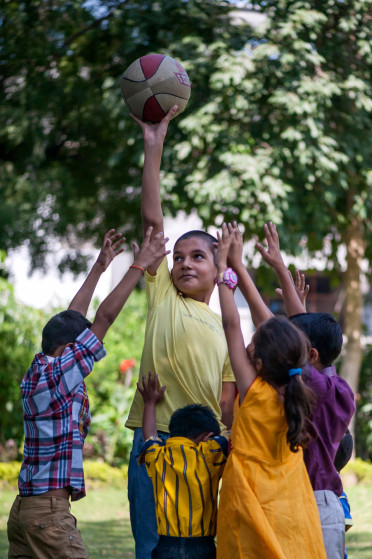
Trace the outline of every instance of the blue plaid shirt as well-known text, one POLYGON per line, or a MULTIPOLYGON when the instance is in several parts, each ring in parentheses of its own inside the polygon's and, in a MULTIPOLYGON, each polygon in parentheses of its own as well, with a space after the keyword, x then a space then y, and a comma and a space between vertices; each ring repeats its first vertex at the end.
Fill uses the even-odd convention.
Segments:
POLYGON ((40 353, 36 355, 21 384, 24 414, 24 430, 25 434, 24 455, 18 483, 20 496, 39 495, 53 489, 70 487, 72 492, 71 500, 77 500, 85 496, 85 489, 83 469, 83 445, 90 426, 90 417, 88 396, 84 379, 92 370, 94 363, 105 356, 106 352, 102 344, 90 330, 86 329, 77 338, 72 348, 66 347, 61 357, 52 358, 40 353))

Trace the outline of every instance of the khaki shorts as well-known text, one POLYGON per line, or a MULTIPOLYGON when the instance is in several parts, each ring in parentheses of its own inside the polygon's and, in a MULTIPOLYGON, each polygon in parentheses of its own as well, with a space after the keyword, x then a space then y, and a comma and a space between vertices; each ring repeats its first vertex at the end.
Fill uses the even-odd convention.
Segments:
POLYGON ((76 520, 69 510, 70 505, 68 500, 63 498, 38 496, 24 497, 17 496, 11 509, 8 521, 8 532, 9 548, 8 559, 88 559, 88 554, 83 544, 80 532, 76 527, 76 520))

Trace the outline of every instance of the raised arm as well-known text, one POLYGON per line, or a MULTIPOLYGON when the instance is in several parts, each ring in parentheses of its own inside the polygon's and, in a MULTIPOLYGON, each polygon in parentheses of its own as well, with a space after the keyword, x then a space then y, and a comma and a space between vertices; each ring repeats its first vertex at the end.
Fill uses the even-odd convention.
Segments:
POLYGON ((87 311, 99 279, 104 271, 106 270, 113 260, 118 254, 122 253, 124 249, 120 247, 125 240, 120 233, 115 233, 115 229, 111 229, 105 235, 102 247, 97 259, 83 284, 72 300, 67 310, 75 310, 86 316, 87 311))
POLYGON ((158 374, 153 375, 150 371, 148 377, 147 383, 145 374, 142 377, 142 387, 138 381, 137 387, 143 398, 144 402, 144 411, 142 421, 142 425, 143 437, 145 441, 151 437, 157 436, 156 415, 156 405, 163 399, 166 386, 158 387, 158 374))
POLYGON ((234 225, 228 224, 228 230, 230 235, 232 235, 232 240, 228 255, 228 262, 237 274, 239 282, 238 285, 249 306, 253 322, 256 327, 261 323, 273 316, 273 314, 263 300, 257 288, 249 274, 242 260, 243 250, 243 239, 236 222, 232 223, 234 225))
MULTIPOLYGON (((218 285, 223 325, 227 342, 232 369, 234 373, 239 394, 242 401, 248 389, 257 375, 255 370, 249 359, 245 346, 240 324, 240 318, 237 307, 235 302, 233 290, 220 280, 218 285)), ((218 235, 217 266, 218 275, 222 273, 227 269, 227 257, 232 243, 236 233, 229 230, 225 223, 222 227, 222 236, 218 235)), ((243 277, 247 272, 243 266, 240 272, 243 277)), ((237 261, 233 257, 234 264, 237 267, 237 261)))
POLYGON ((270 222, 264 225, 264 231, 268 247, 266 250, 260 242, 256 245, 258 250, 266 262, 275 270, 282 290, 282 295, 287 315, 288 316, 304 312, 304 307, 302 302, 299 297, 294 283, 292 277, 288 274, 288 270, 284 263, 280 250, 278 233, 274 224, 270 222))
POLYGON ((134 261, 125 275, 120 282, 99 306, 94 320, 91 329, 94 332, 98 339, 102 341, 108 329, 113 323, 122 309, 129 296, 138 282, 143 273, 147 269, 156 261, 165 257, 170 252, 166 250, 165 245, 168 240, 161 231, 151 239, 152 229, 151 226, 147 231, 140 250, 137 245, 133 242, 134 252, 134 261))
MULTIPOLYGON (((288 273, 290 277, 291 281, 293 281, 295 286, 296 292, 303 306, 303 312, 307 313, 306 304, 306 299, 310 289, 310 287, 305 281, 305 275, 296 269, 295 272, 295 280, 293 277, 289 269, 288 273)), ((281 288, 276 288, 275 290, 278 295, 283 298, 283 293, 281 288)))
MULTIPOLYGON (((133 115, 130 116, 139 124, 143 132, 144 144, 144 164, 142 178, 141 213, 144 233, 151 226, 153 229, 153 236, 160 232, 164 232, 163 217, 160 190, 160 182, 159 175, 164 141, 170 120, 179 107, 175 106, 170 109, 165 117, 158 123, 154 124, 144 123, 133 115)), ((160 263, 160 261, 149 267, 149 273, 154 275, 160 263)))

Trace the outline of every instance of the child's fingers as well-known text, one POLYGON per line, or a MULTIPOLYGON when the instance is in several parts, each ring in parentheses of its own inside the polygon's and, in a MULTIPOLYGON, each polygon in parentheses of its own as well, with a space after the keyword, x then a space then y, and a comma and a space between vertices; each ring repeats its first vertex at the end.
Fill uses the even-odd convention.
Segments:
POLYGON ((264 246, 260 243, 256 243, 256 248, 261 255, 266 261, 267 259, 267 252, 264 246))
POLYGON ((169 123, 169 122, 174 114, 178 109, 178 105, 173 105, 175 106, 171 107, 166 115, 162 120, 164 122, 169 123))
POLYGON ((151 236, 153 229, 153 228, 151 225, 146 231, 144 236, 144 240, 143 243, 151 241, 150 240, 151 236))
POLYGON ((111 237, 116 230, 114 229, 109 229, 111 230, 107 231, 104 237, 104 241, 107 238, 111 237))
POLYGON ((126 238, 121 236, 121 237, 112 244, 112 248, 114 251, 118 249, 126 240, 126 238))
POLYGON ((131 118, 138 123, 141 127, 142 129, 144 125, 143 121, 142 121, 132 113, 131 112, 129 113, 131 118))

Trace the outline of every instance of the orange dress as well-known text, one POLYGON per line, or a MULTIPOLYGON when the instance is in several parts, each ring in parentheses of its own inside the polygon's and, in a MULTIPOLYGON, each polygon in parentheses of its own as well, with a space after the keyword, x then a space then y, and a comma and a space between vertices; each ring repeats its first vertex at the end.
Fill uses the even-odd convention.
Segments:
POLYGON ((235 405, 234 422, 231 433, 232 448, 223 474, 217 525, 217 559, 326 559, 319 516, 313 492, 303 459, 302 448, 296 453, 291 452, 286 439, 286 434, 288 429, 283 405, 275 389, 258 376, 249 389, 240 407, 238 397, 235 405))

